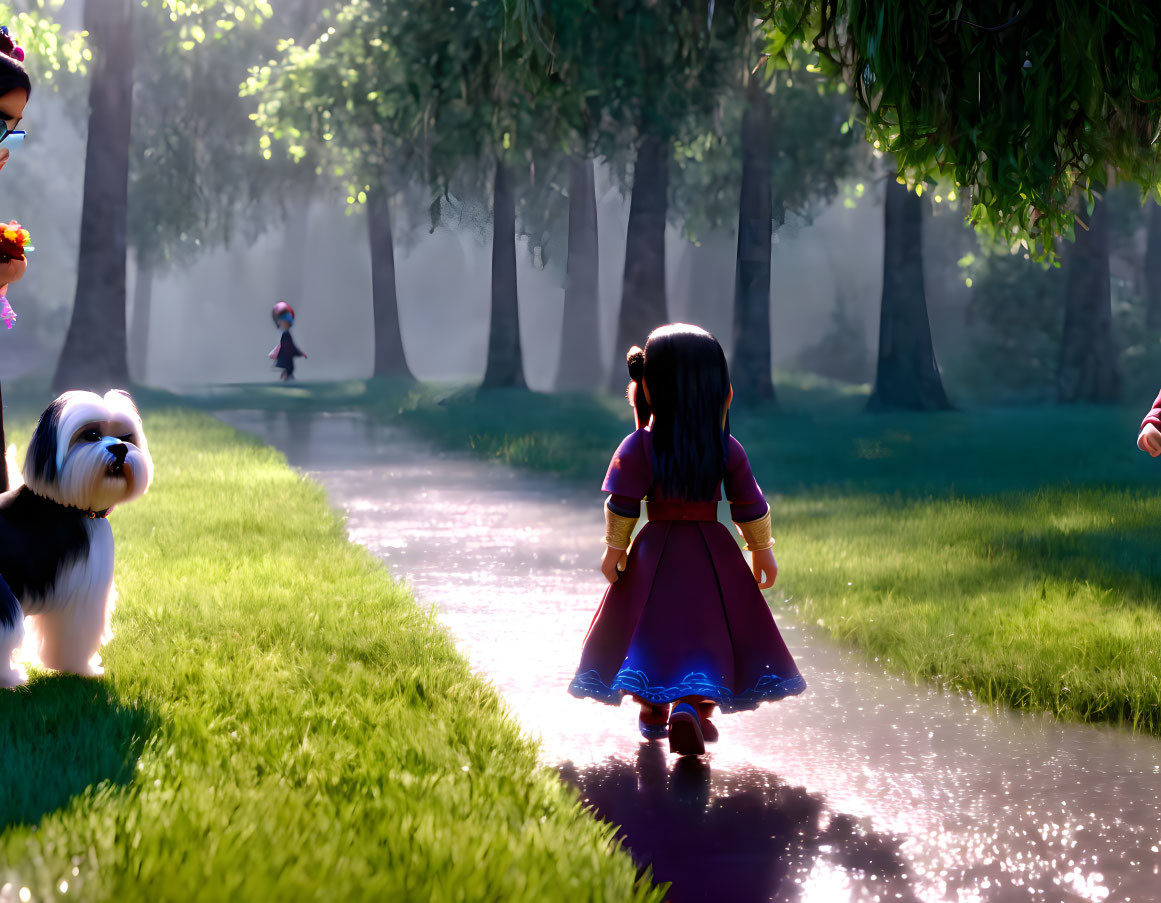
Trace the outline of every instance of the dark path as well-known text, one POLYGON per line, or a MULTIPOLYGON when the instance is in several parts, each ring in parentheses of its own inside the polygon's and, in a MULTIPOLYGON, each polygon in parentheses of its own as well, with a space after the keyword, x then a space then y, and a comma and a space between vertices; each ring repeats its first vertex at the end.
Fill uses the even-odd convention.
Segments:
POLYGON ((348 512, 350 537, 382 557, 424 602, 436 604, 474 666, 495 683, 524 724, 543 739, 544 754, 598 811, 624 827, 630 849, 673 886, 673 901, 958 901, 1161 901, 1161 742, 1117 731, 1056 724, 1046 717, 980 710, 967 698, 905 683, 802 629, 776 600, 774 612, 810 686, 804 696, 721 720, 722 740, 702 764, 676 760, 638 738, 632 705, 617 710, 566 695, 579 647, 604 587, 598 568, 603 523, 599 491, 583 492, 466 457, 439 453, 406 433, 375 425, 358 415, 294 415, 232 412, 223 419, 272 443, 326 488, 334 504, 348 512))

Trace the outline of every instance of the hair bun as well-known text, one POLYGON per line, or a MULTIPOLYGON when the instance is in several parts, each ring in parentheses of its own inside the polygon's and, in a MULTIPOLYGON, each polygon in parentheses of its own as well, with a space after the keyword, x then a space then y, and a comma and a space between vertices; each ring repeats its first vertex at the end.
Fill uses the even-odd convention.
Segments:
POLYGON ((642 380, 644 375, 645 353, 641 347, 634 345, 628 352, 626 357, 629 374, 634 381, 638 381, 642 380))

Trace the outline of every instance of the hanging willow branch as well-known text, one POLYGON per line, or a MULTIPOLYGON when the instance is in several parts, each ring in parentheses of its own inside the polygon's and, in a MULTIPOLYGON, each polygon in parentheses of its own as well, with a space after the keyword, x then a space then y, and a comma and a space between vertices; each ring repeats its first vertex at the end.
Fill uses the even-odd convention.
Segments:
POLYGON ((1155 139, 1161 124, 1161 11, 1153 4, 1125 2, 1092 3, 1087 0, 997 0, 935 5, 922 0, 759 0, 754 11, 766 20, 769 53, 788 53, 795 44, 812 44, 825 62, 828 73, 850 85, 865 114, 866 138, 893 157, 909 182, 949 182, 974 187, 973 222, 1011 242, 1028 240, 1034 253, 1053 255, 1060 236, 1072 236, 1077 209, 1108 181, 1110 171, 1119 179, 1135 181, 1159 197, 1155 173, 1161 149, 1155 139))

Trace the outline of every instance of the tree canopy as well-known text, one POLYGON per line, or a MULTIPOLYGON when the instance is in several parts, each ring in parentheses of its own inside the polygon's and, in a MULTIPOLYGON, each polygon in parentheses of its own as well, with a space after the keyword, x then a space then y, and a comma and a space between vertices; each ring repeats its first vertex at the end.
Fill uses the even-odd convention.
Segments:
POLYGON ((884 152, 893 153, 902 176, 921 191, 922 184, 949 183, 969 192, 971 223, 1014 244, 1025 244, 1034 256, 1053 255, 1059 238, 1071 236, 1085 202, 1115 180, 1132 181, 1161 198, 1158 138, 1161 134, 1161 11, 1152 3, 1097 4, 1076 0, 983 0, 936 5, 917 0, 872 3, 849 0, 760 0, 755 9, 767 17, 768 52, 776 57, 800 42, 814 44, 828 73, 851 84, 861 108, 867 139, 884 152))

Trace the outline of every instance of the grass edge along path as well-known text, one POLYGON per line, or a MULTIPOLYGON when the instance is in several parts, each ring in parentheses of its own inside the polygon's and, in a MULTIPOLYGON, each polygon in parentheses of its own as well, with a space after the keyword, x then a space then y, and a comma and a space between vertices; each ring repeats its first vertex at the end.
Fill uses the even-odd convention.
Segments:
MULTIPOLYGON (((348 542, 341 518, 329 509, 322 488, 297 476, 279 453, 198 412, 142 404, 157 476, 147 497, 113 514, 120 598, 101 682, 39 672, 26 689, 0 693, 0 881, 11 896, 28 887, 31 900, 524 900, 662 901, 664 893, 636 868, 609 825, 597 822, 552 770, 537 766, 535 742, 522 735, 496 691, 472 673, 446 633, 367 551, 348 542)), ((13 442, 26 442, 31 420, 9 423, 13 442)))
MULTIPOLYGON (((1120 725, 1161 736, 1161 485, 1161 465, 1133 447, 1141 412, 1133 408, 1057 406, 927 414, 862 415, 859 391, 808 379, 779 381, 781 408, 737 406, 730 417, 774 509, 780 577, 771 598, 777 618, 789 602, 802 619, 913 680, 925 680, 970 693, 980 702, 1051 713, 1063 719, 1120 725)), ((628 405, 618 398, 366 382, 278 388, 239 387, 202 403, 304 410, 349 407, 411 428, 445 447, 463 449, 519 467, 551 472, 596 488, 613 449, 631 427, 628 405)))

